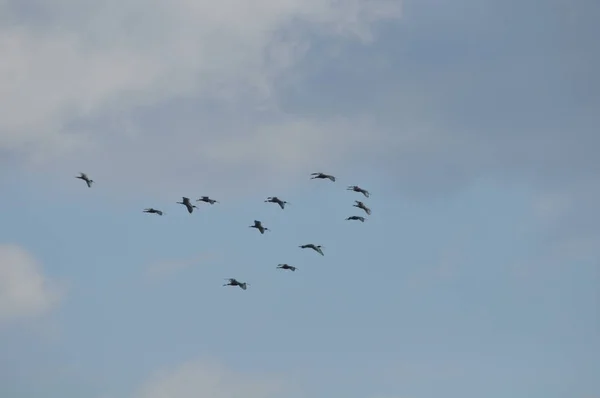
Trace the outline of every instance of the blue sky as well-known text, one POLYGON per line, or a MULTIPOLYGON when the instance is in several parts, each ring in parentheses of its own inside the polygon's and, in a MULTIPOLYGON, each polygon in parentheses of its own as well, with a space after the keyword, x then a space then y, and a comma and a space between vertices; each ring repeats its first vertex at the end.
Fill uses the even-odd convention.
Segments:
POLYGON ((600 230, 599 92, 597 34, 600 5, 590 0, 557 1, 439 0, 378 1, 276 0, 206 2, 129 0, 100 2, 65 0, 49 2, 0 0, 0 145, 0 222, 0 397, 184 398, 283 397, 415 398, 462 397, 592 398, 600 395, 600 311, 600 230), (354 183, 369 189, 372 214, 364 224, 343 219, 360 212, 351 206, 360 195, 344 189, 354 183), (222 202, 213 206, 202 204, 191 216, 175 201, 209 195, 222 202), (221 286, 229 276, 251 283, 247 291, 221 286), (336 182, 308 180, 311 172, 326 171, 338 177, 336 182), (325 257, 297 247, 309 241, 325 246, 325 257), (262 201, 273 194, 292 203, 284 210, 262 201), (262 235, 247 227, 260 218, 273 232, 262 235), (73 176, 85 170, 96 182, 91 190, 73 176), (147 206, 165 210, 163 217, 141 213, 147 206), (276 270, 278 262, 298 266, 295 273, 276 270))

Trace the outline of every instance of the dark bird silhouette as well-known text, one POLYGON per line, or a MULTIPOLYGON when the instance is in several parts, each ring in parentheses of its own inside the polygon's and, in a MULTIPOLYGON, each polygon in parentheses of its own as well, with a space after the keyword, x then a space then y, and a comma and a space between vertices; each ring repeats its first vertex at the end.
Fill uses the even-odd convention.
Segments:
POLYGON ((81 180, 85 181, 88 187, 91 188, 91 187, 94 182, 93 180, 88 177, 85 173, 80 173, 80 175, 74 178, 82 179, 81 180))
POLYGON ((282 200, 277 197, 268 197, 265 201, 265 202, 276 203, 282 208, 280 209, 284 209, 286 204, 290 204, 289 202, 285 201, 282 200))
POLYGON ((366 190, 356 185, 352 186, 350 186, 346 189, 356 192, 361 193, 366 197, 368 198, 370 197, 370 193, 366 190))
POLYGON ((157 214, 161 216, 163 215, 163 212, 159 210, 152 208, 148 208, 143 211, 143 212, 148 213, 157 214))
POLYGON ((357 220, 363 222, 365 221, 365 218, 360 216, 351 216, 345 219, 348 220, 357 220))
POLYGON ((298 246, 303 249, 311 249, 324 256, 324 254, 322 250, 323 247, 321 245, 309 244, 305 244, 305 245, 298 246))
POLYGON ((362 202, 360 201, 354 201, 356 202, 353 206, 361 209, 365 211, 367 215, 369 215, 371 214, 371 210, 362 202))
POLYGON ((203 202, 208 203, 212 205, 216 203, 219 203, 219 201, 212 199, 207 196, 203 196, 200 198, 196 200, 199 202, 203 202))
POLYGON ((337 181, 336 180, 336 178, 334 176, 318 172, 320 173, 312 173, 311 176, 312 176, 311 179, 328 179, 333 182, 337 181))
POLYGON ((176 202, 185 206, 190 214, 192 213, 194 208, 197 208, 197 206, 191 204, 190 199, 186 197, 182 197, 182 202, 176 202))
POLYGON ((288 265, 289 264, 279 264, 277 267, 278 269, 289 270, 293 272, 297 269, 296 267, 288 265))
POLYGON ((242 290, 246 290, 248 285, 250 284, 243 282, 245 283, 240 282, 233 278, 226 278, 227 281, 228 279, 228 283, 227 283, 222 286, 239 286, 242 290))
POLYGON ((264 234, 265 231, 270 231, 270 230, 262 225, 261 221, 255 220, 254 221, 254 225, 248 226, 251 228, 255 228, 259 230, 261 234, 264 234))

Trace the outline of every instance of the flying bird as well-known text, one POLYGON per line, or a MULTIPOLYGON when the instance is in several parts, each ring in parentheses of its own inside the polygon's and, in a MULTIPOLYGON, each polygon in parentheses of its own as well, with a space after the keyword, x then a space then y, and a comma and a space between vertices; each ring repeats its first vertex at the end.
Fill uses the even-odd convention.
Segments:
POLYGON ((284 209, 286 204, 289 204, 289 202, 285 201, 282 200, 277 197, 268 197, 265 201, 265 202, 276 203, 282 208, 280 209, 284 209))
POLYGON ((259 230, 261 234, 264 234, 265 231, 270 231, 270 230, 262 225, 261 221, 257 220, 254 220, 254 225, 248 226, 251 228, 255 228, 259 230))
POLYGON ((161 216, 163 215, 163 212, 160 210, 159 210, 152 208, 147 208, 146 210, 145 208, 143 212, 148 213, 157 214, 161 216))
POLYGON ((356 185, 352 186, 350 186, 346 189, 356 192, 361 193, 366 197, 368 198, 370 197, 370 193, 366 190, 356 185))
POLYGON ((91 188, 91 187, 94 182, 93 180, 88 177, 85 173, 80 173, 80 175, 74 178, 82 179, 81 180, 85 181, 88 187, 91 188))
POLYGON ((312 176, 311 179, 329 179, 330 181, 335 182, 336 180, 336 178, 334 176, 319 172, 320 173, 312 173, 311 176, 312 176))
POLYGON ((194 208, 197 208, 197 206, 191 204, 190 199, 186 197, 182 197, 182 202, 176 202, 176 203, 184 205, 187 209, 190 214, 192 213, 194 208))
POLYGON ((321 245, 309 244, 305 244, 305 245, 298 246, 303 249, 311 249, 324 256, 324 254, 322 250, 322 246, 321 245))
POLYGON ((360 216, 351 216, 345 219, 348 220, 355 220, 363 222, 365 221, 365 218, 360 216))
POLYGON ((293 272, 297 269, 296 267, 288 265, 289 264, 279 264, 277 267, 278 269, 289 270, 293 272))
POLYGON ((354 201, 356 202, 353 206, 361 209, 365 211, 367 215, 369 215, 371 214, 371 210, 362 202, 360 201, 354 201))
POLYGON ((219 203, 219 201, 212 199, 207 196, 203 196, 200 198, 196 200, 199 202, 203 202, 208 203, 212 205, 216 203, 219 203))
POLYGON ((240 282, 233 278, 226 278, 227 281, 228 279, 228 283, 227 283, 222 286, 239 286, 242 290, 246 290, 249 284, 244 282, 245 283, 240 282))

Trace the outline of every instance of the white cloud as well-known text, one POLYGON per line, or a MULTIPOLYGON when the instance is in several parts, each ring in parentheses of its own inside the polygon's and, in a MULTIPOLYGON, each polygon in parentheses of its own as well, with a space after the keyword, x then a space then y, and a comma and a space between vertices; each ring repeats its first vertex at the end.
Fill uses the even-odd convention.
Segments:
POLYGON ((0 322, 6 322, 40 315, 49 311, 59 304, 62 297, 61 290, 43 274, 40 265, 32 255, 19 246, 11 244, 1 244, 0 249, 0 322))
MULTIPOLYGON (((140 167, 153 165, 152 156, 166 147, 187 157, 206 155, 209 149, 197 152, 206 143, 221 155, 231 142, 231 131, 223 128, 211 131, 202 125, 175 126, 154 136, 131 121, 139 107, 155 106, 187 98, 214 103, 221 112, 207 112, 206 117, 233 118, 237 109, 277 109, 273 93, 284 72, 291 70, 310 47, 309 34, 369 41, 371 25, 379 20, 399 17, 401 3, 396 0, 261 0, 253 1, 131 0, 99 2, 72 0, 62 0, 51 3, 9 0, 0 3, 0 13, 4 20, 0 28, 0 149, 16 151, 25 161, 46 164, 83 150, 86 163, 105 161, 105 151, 110 151, 116 163, 122 166, 131 157, 124 154, 136 149, 148 154, 140 167), (106 128, 111 120, 121 120, 112 128, 106 128)), ((246 132, 235 136, 245 142, 245 148, 258 148, 271 134, 272 127, 262 128, 263 123, 243 124, 246 132)), ((326 134, 325 128, 317 126, 312 134, 326 134)), ((278 130, 282 133, 289 123, 285 122, 278 130)), ((177 123, 172 115, 168 120, 177 123)))
POLYGON ((239 397, 256 398, 275 398, 293 396, 297 395, 288 389, 289 385, 280 377, 255 374, 247 374, 235 371, 214 363, 199 361, 192 361, 179 366, 173 369, 156 374, 138 390, 134 396, 136 398, 195 398, 199 397, 222 398, 235 398, 239 397))

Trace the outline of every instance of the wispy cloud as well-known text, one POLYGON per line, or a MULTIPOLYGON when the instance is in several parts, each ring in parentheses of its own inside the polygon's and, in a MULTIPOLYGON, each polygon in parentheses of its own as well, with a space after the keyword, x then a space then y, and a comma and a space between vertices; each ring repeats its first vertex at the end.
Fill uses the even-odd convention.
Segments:
POLYGON ((140 387, 133 398, 193 398, 197 397, 230 398, 242 396, 250 398, 273 398, 298 396, 289 389, 289 384, 279 375, 248 374, 230 369, 218 363, 209 361, 191 361, 158 373, 140 387))
POLYGON ((178 259, 164 260, 154 263, 147 267, 145 275, 147 281, 152 282, 157 282, 193 266, 202 266, 213 263, 219 260, 219 256, 213 253, 205 253, 185 259, 178 259))
POLYGON ((64 295, 62 288, 54 281, 45 276, 38 261, 22 247, 12 244, 0 244, 0 323, 3 323, 40 316, 50 311, 59 305, 64 295))

